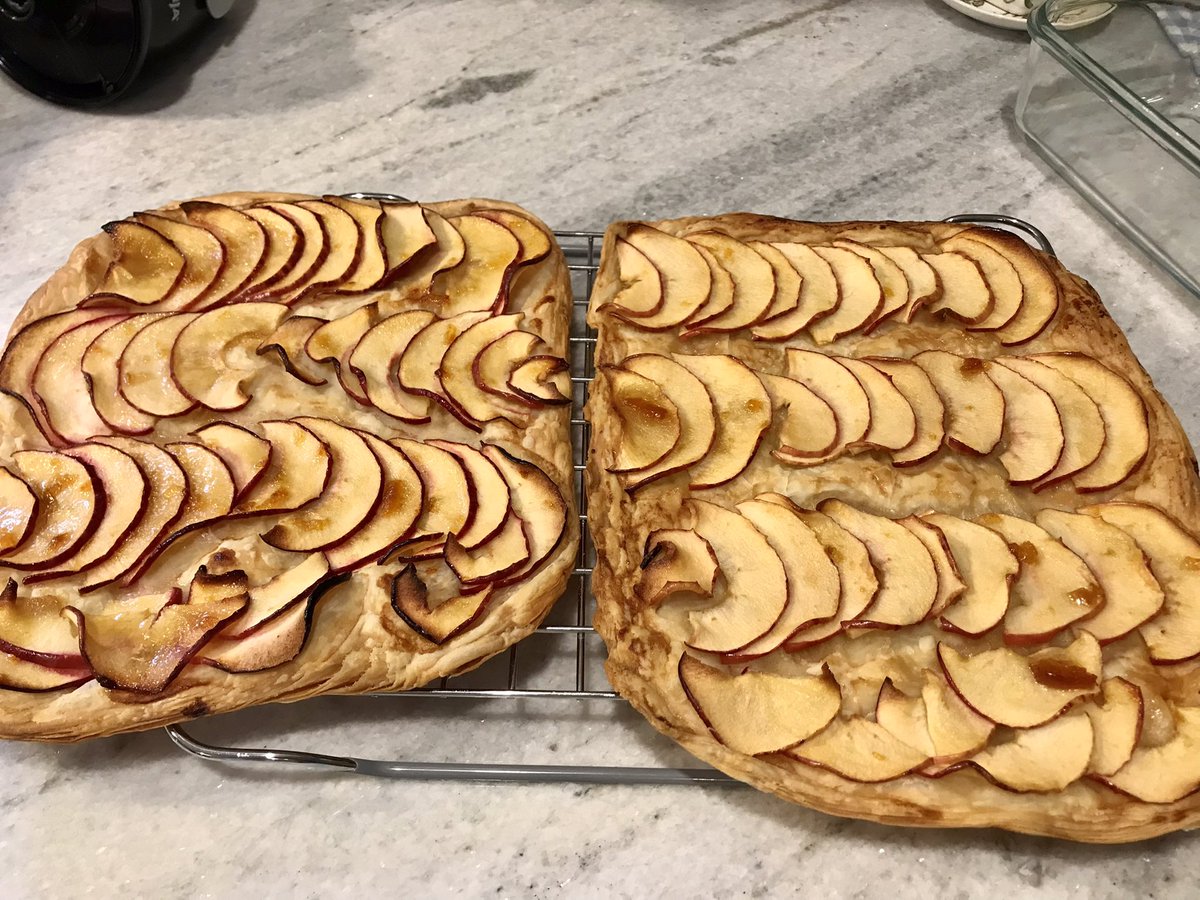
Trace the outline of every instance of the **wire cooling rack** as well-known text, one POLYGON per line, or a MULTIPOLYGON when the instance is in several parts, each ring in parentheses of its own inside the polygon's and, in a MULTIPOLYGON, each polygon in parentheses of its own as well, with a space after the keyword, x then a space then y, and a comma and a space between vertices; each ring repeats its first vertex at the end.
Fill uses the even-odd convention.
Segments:
MULTIPOLYGON (((555 232, 570 269, 574 297, 570 349, 572 392, 571 431, 573 446, 573 475, 580 520, 580 549, 568 588, 549 618, 525 640, 507 649, 502 667, 493 663, 480 670, 489 673, 483 686, 470 676, 443 679, 417 691, 367 695, 391 702, 479 701, 491 705, 537 700, 577 703, 619 700, 598 670, 600 648, 590 623, 594 602, 590 585, 595 553, 588 526, 587 496, 582 483, 591 432, 583 414, 587 388, 594 374, 595 335, 586 325, 585 312, 598 266, 602 233, 581 231, 555 232), (538 642, 569 642, 574 666, 574 686, 541 684, 536 676, 522 680, 522 660, 537 654, 538 642)), ((177 747, 197 758, 218 762, 306 766, 357 774, 398 779, 501 782, 561 782, 595 784, 741 784, 711 768, 680 768, 656 766, 548 765, 388 760, 277 748, 243 748, 201 741, 177 724, 164 729, 177 747)), ((1044 251, 1053 255, 1051 243, 1040 230, 1023 220, 1000 214, 965 214, 946 218, 946 222, 998 226, 1014 232, 1044 251)), ((381 199, 402 203, 402 196, 371 193, 348 195, 360 199, 381 199)))

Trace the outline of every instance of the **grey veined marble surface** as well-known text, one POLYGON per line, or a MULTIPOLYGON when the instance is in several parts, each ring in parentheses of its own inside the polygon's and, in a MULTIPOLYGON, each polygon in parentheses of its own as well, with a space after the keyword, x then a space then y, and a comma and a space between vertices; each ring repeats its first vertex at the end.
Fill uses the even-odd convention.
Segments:
MULTIPOLYGON (((182 65, 123 106, 101 114, 58 110, 0 83, 0 317, 3 325, 77 242, 107 220, 167 200, 243 187, 310 191, 391 190, 426 200, 488 194, 520 202, 561 228, 599 228, 614 218, 739 210, 818 218, 934 218, 962 211, 1000 211, 1031 219, 1050 235, 1068 265, 1094 283, 1193 438, 1200 437, 1200 373, 1188 354, 1197 339, 1197 308, 1032 155, 1017 136, 1011 113, 1026 53, 1026 38, 976 25, 932 0, 696 3, 680 0, 345 2, 242 0, 225 25, 183 56, 182 65)), ((1179 835, 1133 847, 1095 848, 998 833, 897 830, 826 817, 743 788, 516 786, 390 782, 343 776, 201 764, 174 751, 162 731, 68 747, 0 745, 0 897, 533 896, 1193 897, 1199 895, 1200 838, 1179 835)), ((381 757, 624 764, 683 763, 684 758, 623 707, 527 703, 498 710, 478 703, 328 699, 237 714, 196 726, 196 733, 254 745, 273 743, 381 757)))

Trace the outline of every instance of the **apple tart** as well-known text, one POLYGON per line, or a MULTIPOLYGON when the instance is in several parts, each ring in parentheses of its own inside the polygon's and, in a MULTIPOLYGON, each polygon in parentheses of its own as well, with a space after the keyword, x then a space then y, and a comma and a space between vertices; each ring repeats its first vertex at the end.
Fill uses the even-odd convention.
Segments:
POLYGON ((1094 842, 1130 841, 1200 823, 1200 496, 1195 457, 1180 426, 1089 284, 1009 233, 948 223, 805 223, 739 214, 611 226, 589 309, 599 367, 587 408, 593 431, 587 474, 590 522, 596 540, 596 626, 608 645, 610 681, 654 726, 721 770, 782 797, 831 813, 910 826, 988 826, 1094 842))
POLYGON ((319 693, 405 690, 474 667, 534 629, 564 589, 578 546, 568 429, 571 388, 566 362, 571 290, 563 257, 546 226, 517 206, 483 199, 421 205, 279 194, 232 194, 181 203, 107 224, 102 235, 85 240, 21 310, 0 362, 0 402, 6 418, 0 446, 0 737, 69 741, 319 693))

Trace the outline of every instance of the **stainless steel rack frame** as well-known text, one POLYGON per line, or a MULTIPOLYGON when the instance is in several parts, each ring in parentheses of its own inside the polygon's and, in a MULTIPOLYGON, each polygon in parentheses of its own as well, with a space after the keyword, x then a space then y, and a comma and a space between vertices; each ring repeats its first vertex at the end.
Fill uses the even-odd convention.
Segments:
MULTIPOLYGON (((580 550, 569 588, 557 605, 569 604, 572 620, 566 624, 542 624, 531 636, 506 651, 508 668, 498 684, 483 689, 460 686, 455 678, 444 678, 422 689, 394 694, 373 694, 369 696, 410 702, 476 700, 497 704, 527 699, 574 701, 613 701, 621 698, 609 688, 591 685, 587 642, 592 604, 591 579, 595 553, 588 528, 587 496, 582 483, 591 432, 582 412, 588 386, 594 374, 595 335, 586 325, 585 312, 598 267, 602 233, 583 231, 555 232, 568 262, 574 297, 570 349, 573 396, 571 419, 574 479, 581 530, 580 550), (574 638, 574 689, 520 685, 518 681, 520 651, 541 637, 574 638)), ((240 748, 201 741, 179 725, 164 729, 178 748, 200 759, 231 763, 290 764, 393 779, 493 782, 544 782, 604 784, 741 784, 713 769, 582 765, 539 765, 462 762, 446 763, 375 759, 287 749, 240 748)), ((1042 231, 1019 218, 996 214, 966 214, 947 217, 946 222, 997 226, 1014 232, 1049 254, 1054 252, 1042 231)), ((351 197, 403 201, 398 195, 359 193, 351 197)))

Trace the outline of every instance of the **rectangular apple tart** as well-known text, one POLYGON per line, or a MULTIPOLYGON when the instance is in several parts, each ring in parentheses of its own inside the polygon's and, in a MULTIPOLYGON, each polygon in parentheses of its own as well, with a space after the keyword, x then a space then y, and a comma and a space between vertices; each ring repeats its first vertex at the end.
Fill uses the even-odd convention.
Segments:
POLYGON ((1200 823, 1200 492, 1194 455, 1180 426, 1089 284, 1008 232, 944 223, 806 223, 738 214, 611 226, 590 306, 599 366, 587 407, 593 433, 587 476, 590 522, 597 545, 595 625, 608 645, 610 681, 655 727, 718 768, 769 792, 826 812, 909 826, 988 826, 1094 842, 1131 841, 1200 823))
POLYGON ((405 690, 473 667, 534 630, 560 594, 572 569, 578 543, 569 444, 570 383, 566 363, 571 293, 563 256, 545 225, 519 207, 487 199, 420 204, 248 192, 188 201, 113 222, 81 244, 20 311, 0 364, 0 737, 70 741, 313 694, 405 690))

